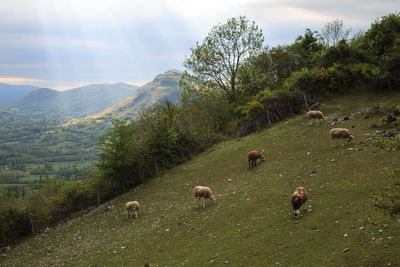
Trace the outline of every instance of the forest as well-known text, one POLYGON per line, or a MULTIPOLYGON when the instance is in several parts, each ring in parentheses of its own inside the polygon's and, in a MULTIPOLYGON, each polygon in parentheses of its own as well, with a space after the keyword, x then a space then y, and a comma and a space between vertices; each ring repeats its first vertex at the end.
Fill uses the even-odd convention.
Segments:
MULTIPOLYGON (((324 99, 346 94, 362 94, 368 92, 390 92, 400 90, 400 14, 393 13, 374 21, 366 32, 357 34, 350 38, 351 29, 347 29, 339 19, 326 24, 320 32, 308 29, 290 44, 272 47, 264 46, 264 36, 255 22, 251 22, 245 17, 231 18, 226 22, 213 27, 203 41, 197 43, 183 63, 186 69, 180 81, 181 95, 177 105, 165 100, 140 112, 136 120, 113 120, 111 128, 103 129, 104 134, 97 138, 86 136, 91 132, 99 132, 86 127, 101 127, 89 124, 66 129, 52 129, 58 134, 49 136, 38 134, 44 130, 39 126, 35 128, 20 126, 22 135, 2 128, 3 134, 16 142, 0 147, 0 158, 3 170, 10 163, 15 170, 27 168, 27 164, 42 163, 30 172, 44 175, 52 171, 59 179, 46 179, 31 189, 29 195, 17 188, 18 197, 12 197, 12 193, 6 192, 1 195, 0 218, 0 244, 7 244, 19 238, 39 231, 77 212, 102 203, 129 190, 161 174, 165 170, 182 163, 224 140, 241 138, 253 132, 269 127, 275 123, 315 107, 324 99), (76 179, 64 179, 62 174, 54 172, 51 160, 58 157, 79 161, 96 160, 96 171, 77 170, 76 179), (33 154, 29 156, 18 154, 21 137, 34 141, 28 145, 33 154), (75 148, 76 139, 80 137, 84 145, 75 148)), ((383 119, 381 127, 400 127, 400 116, 383 119)))

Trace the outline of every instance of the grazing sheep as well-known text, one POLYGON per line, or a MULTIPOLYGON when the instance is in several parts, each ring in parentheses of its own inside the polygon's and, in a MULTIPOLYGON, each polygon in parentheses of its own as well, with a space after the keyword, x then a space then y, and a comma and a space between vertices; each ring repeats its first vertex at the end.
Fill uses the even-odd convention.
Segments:
POLYGON ((326 119, 322 112, 320 111, 316 111, 312 110, 312 111, 307 112, 307 116, 309 120, 316 119, 321 119, 325 121, 326 119))
POLYGON ((342 146, 344 145, 343 143, 343 139, 347 139, 350 143, 351 140, 354 144, 354 138, 351 134, 348 129, 344 128, 334 128, 330 130, 331 146, 334 147, 334 139, 342 139, 342 146))
POLYGON ((249 169, 250 169, 256 166, 257 160, 259 158, 261 158, 264 163, 265 159, 263 155, 259 152, 256 150, 252 150, 254 151, 250 151, 248 154, 249 169))
POLYGON ((294 215, 297 217, 300 213, 300 211, 299 210, 303 203, 305 203, 307 199, 307 191, 306 189, 302 187, 298 187, 294 192, 291 197, 291 200, 294 211, 295 209, 294 215))
POLYGON ((126 212, 127 216, 126 218, 130 217, 133 213, 134 212, 135 214, 136 219, 138 217, 137 215, 137 211, 138 211, 140 206, 138 201, 130 201, 132 202, 127 202, 125 205, 126 212))
POLYGON ((199 202, 201 198, 204 198, 203 207, 205 207, 205 201, 206 198, 210 200, 211 202, 215 202, 215 197, 213 194, 213 193, 209 187, 201 186, 196 186, 194 189, 195 198, 199 200, 199 202))

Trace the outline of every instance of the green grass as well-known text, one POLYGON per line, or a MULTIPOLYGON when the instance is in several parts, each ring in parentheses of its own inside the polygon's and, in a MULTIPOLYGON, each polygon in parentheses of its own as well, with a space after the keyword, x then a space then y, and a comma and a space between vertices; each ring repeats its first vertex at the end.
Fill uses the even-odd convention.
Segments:
MULTIPOLYGON (((17 245, 0 257, 0 266, 142 266, 148 262, 151 266, 201 266, 209 264, 235 266, 288 266, 382 266, 390 263, 394 266, 400 263, 400 228, 399 217, 391 217, 373 206, 373 197, 393 181, 381 174, 384 167, 400 168, 400 151, 387 151, 371 144, 361 145, 365 133, 375 133, 370 127, 379 117, 364 119, 360 116, 340 123, 335 127, 348 127, 356 139, 356 144, 345 143, 344 147, 338 145, 332 149, 329 145, 329 129, 333 127, 327 124, 308 125, 305 115, 301 114, 270 129, 247 136, 240 141, 230 141, 219 144, 184 164, 164 172, 162 176, 154 179, 134 190, 117 198, 89 213, 52 228, 46 233, 29 238, 17 245), (308 189, 307 211, 302 207, 302 217, 295 219, 290 203, 290 195, 298 185, 308 189), (206 185, 212 188, 217 198, 217 203, 203 208, 195 201, 192 190, 195 185, 206 185), (248 171, 247 152, 254 149, 264 149, 266 161, 255 168, 248 171), (137 200, 142 204, 138 219, 125 219, 124 202, 137 200), (105 209, 112 204, 112 210, 105 209)), ((384 95, 344 96, 328 102, 321 109, 330 119, 365 111, 377 102, 386 107, 400 103, 400 94, 384 95)))

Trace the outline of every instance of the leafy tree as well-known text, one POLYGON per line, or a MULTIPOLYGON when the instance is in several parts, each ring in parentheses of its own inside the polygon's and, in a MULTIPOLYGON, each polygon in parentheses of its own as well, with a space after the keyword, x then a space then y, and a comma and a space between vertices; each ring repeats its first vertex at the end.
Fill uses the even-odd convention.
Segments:
POLYGON ((135 154, 135 150, 137 147, 137 141, 134 135, 135 128, 126 121, 124 120, 115 120, 113 123, 113 127, 104 135, 100 137, 98 146, 100 150, 100 156, 98 166, 101 171, 104 178, 111 181, 115 189, 120 190, 124 188, 132 186, 141 182, 141 177, 135 175, 135 170, 137 170, 137 158, 135 154))
POLYGON ((298 36, 295 42, 292 46, 295 54, 297 58, 297 65, 302 68, 304 67, 311 68, 314 64, 313 60, 323 51, 324 47, 318 42, 317 31, 312 32, 310 29, 306 29, 304 36, 298 36))
MULTIPOLYGON (((187 58, 185 58, 184 67, 191 71, 192 75, 196 77, 196 81, 202 85, 208 87, 217 88, 225 92, 230 100, 235 100, 241 89, 237 86, 238 72, 246 59, 252 55, 261 51, 262 45, 264 40, 261 29, 256 26, 254 22, 250 23, 245 17, 230 18, 226 23, 213 27, 211 31, 205 39, 202 44, 197 43, 195 48, 191 48, 192 54, 187 58)), ((191 75, 186 71, 182 79, 184 79, 191 75)))
POLYGON ((335 21, 329 22, 323 27, 321 31, 321 35, 322 43, 327 47, 335 46, 338 43, 343 40, 347 40, 349 35, 351 31, 351 29, 345 29, 342 20, 336 19, 335 21))

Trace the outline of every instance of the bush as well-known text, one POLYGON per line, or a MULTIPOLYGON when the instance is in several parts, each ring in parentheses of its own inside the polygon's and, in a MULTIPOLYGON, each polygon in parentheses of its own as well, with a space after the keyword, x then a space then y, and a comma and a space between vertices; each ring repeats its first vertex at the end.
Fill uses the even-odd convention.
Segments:
POLYGON ((25 210, 14 207, 4 207, 0 209, 0 245, 2 246, 9 243, 14 240, 32 233, 31 223, 30 222, 30 218, 28 214, 25 210))
POLYGON ((375 196, 374 205, 377 207, 384 209, 384 211, 389 213, 392 216, 400 214, 400 170, 398 169, 385 168, 383 174, 387 178, 392 179, 396 179, 397 181, 388 186, 384 191, 375 196))

